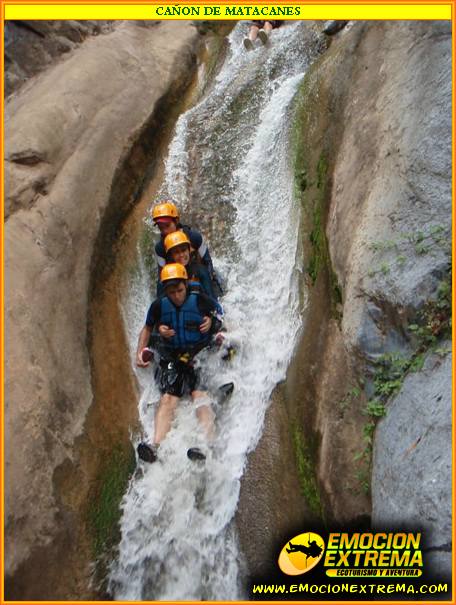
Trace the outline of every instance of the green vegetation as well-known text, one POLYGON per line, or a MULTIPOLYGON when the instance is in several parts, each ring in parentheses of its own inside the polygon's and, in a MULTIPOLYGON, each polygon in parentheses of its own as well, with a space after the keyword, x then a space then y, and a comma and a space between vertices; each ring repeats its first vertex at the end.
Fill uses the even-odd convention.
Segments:
MULTIPOLYGON (((371 472, 373 441, 376 425, 379 419, 386 415, 386 404, 389 398, 400 391, 406 374, 410 371, 418 371, 424 362, 424 354, 418 354, 408 358, 396 353, 386 353, 377 359, 373 378, 374 390, 373 398, 368 401, 363 413, 369 418, 363 428, 364 449, 355 456, 355 460, 361 460, 362 466, 359 473, 362 478, 369 477, 371 472)), ((366 490, 366 479, 359 480, 364 492, 369 493, 370 486, 366 490)))
POLYGON ((355 387, 351 387, 345 395, 343 399, 339 403, 339 407, 343 413, 350 405, 352 403, 361 395, 361 389, 357 386, 353 386, 355 387))
POLYGON ((426 355, 430 350, 440 355, 446 355, 450 350, 437 346, 439 340, 451 338, 451 273, 441 281, 437 290, 437 297, 428 301, 419 313, 417 322, 408 326, 409 331, 417 338, 417 346, 412 356, 406 357, 398 353, 386 353, 377 359, 373 378, 374 390, 373 398, 368 401, 364 412, 368 418, 363 430, 364 448, 354 459, 362 461, 363 465, 359 473, 360 484, 367 494, 365 477, 370 476, 372 460, 373 437, 378 420, 386 414, 386 404, 389 398, 399 392, 406 376, 410 372, 416 372, 422 369, 426 355))
POLYGON ((370 491, 370 471, 367 467, 363 467, 356 472, 356 477, 358 481, 363 492, 367 495, 369 495, 370 491))
POLYGON ((325 257, 326 240, 324 230, 322 223, 322 210, 321 205, 316 205, 313 214, 313 228, 309 236, 310 241, 312 245, 312 255, 309 261, 307 270, 312 280, 312 283, 315 284, 322 265, 324 263, 325 257))
MULTIPOLYGON (((317 192, 313 207, 312 216, 312 228, 309 235, 309 240, 311 244, 311 251, 308 263, 307 270, 314 286, 320 273, 323 269, 327 270, 331 295, 331 305, 332 315, 339 318, 340 314, 337 307, 342 301, 342 292, 335 273, 332 267, 327 239, 325 231, 325 211, 327 192, 327 182, 328 162, 325 155, 322 153, 319 158, 316 168, 316 184, 317 192)), ((307 171, 301 170, 297 175, 299 186, 302 192, 303 184, 307 189, 307 171)))
POLYGON ((379 418, 383 417, 386 413, 385 406, 381 401, 375 399, 368 402, 365 410, 368 415, 375 418, 379 418))
POLYGON ((318 153, 310 147, 306 133, 314 127, 311 122, 317 113, 320 101, 312 88, 312 71, 317 68, 314 63, 304 79, 297 94, 297 104, 294 122, 291 132, 294 160, 294 186, 296 199, 300 201, 303 211, 303 228, 308 239, 304 241, 305 259, 307 263, 306 270, 313 286, 321 274, 327 276, 329 284, 331 315, 340 320, 340 306, 342 302, 342 291, 332 266, 325 230, 326 223, 327 205, 330 193, 330 163, 329 154, 323 149, 318 153))
MULTIPOLYGON (((427 232, 422 231, 410 232, 403 232, 395 239, 372 242, 368 247, 375 252, 384 254, 393 250, 399 253, 394 262, 392 261, 391 265, 395 263, 400 269, 404 266, 407 260, 406 252, 411 259, 412 257, 409 247, 404 250, 404 244, 408 243, 413 245, 413 249, 416 255, 420 256, 435 253, 439 250, 448 251, 451 247, 451 240, 445 229, 442 225, 432 225, 427 232)), ((390 272, 391 266, 386 263, 382 263, 381 265, 370 269, 368 273, 369 277, 373 277, 379 273, 387 276, 390 272)))
POLYGON ((90 501, 88 508, 87 518, 91 536, 94 557, 98 558, 109 551, 118 540, 118 524, 120 517, 120 503, 127 486, 129 478, 135 467, 135 457, 131 447, 126 451, 120 446, 116 446, 106 460, 97 477, 95 492, 90 501))
POLYGON ((323 518, 323 511, 314 468, 315 468, 314 457, 312 453, 312 449, 306 441, 304 437, 302 429, 295 423, 292 428, 292 435, 297 467, 301 490, 311 511, 320 518, 323 518))
POLYGON ((310 233, 309 238, 312 245, 312 251, 307 270, 312 280, 312 283, 315 284, 319 273, 322 267, 330 265, 329 253, 325 230, 324 219, 324 214, 326 189, 328 164, 323 152, 319 158, 316 168, 316 176, 317 198, 314 203, 313 214, 313 227, 310 233))
POLYGON ((416 322, 408 326, 409 331, 414 335, 418 342, 418 351, 421 352, 431 347, 435 346, 438 341, 443 338, 451 338, 452 317, 451 298, 451 272, 439 284, 436 298, 428 300, 421 311, 418 314, 416 322))

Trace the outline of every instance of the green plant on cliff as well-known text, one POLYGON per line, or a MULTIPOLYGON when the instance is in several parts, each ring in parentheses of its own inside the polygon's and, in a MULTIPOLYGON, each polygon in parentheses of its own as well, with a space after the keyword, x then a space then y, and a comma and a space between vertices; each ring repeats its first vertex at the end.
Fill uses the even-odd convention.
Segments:
POLYGON ((361 394, 361 389, 357 386, 353 386, 348 390, 343 398, 339 403, 340 410, 344 413, 347 409, 361 394))
POLYGON ((322 266, 328 265, 329 259, 329 254, 324 225, 324 214, 326 190, 328 163, 324 154, 322 153, 319 158, 316 168, 316 185, 317 191, 313 211, 313 227, 310 233, 309 238, 312 245, 312 251, 308 266, 308 272, 314 285, 322 266))
MULTIPOLYGON (((387 240, 375 241, 369 244, 370 249, 381 256, 394 250, 399 253, 395 260, 396 265, 399 269, 403 267, 407 260, 406 252, 408 254, 408 258, 413 259, 413 254, 410 254, 410 246, 404 248, 405 243, 412 244, 414 253, 419 256, 430 254, 435 254, 440 251, 449 251, 451 248, 451 238, 448 234, 444 226, 439 224, 432 225, 425 231, 401 232, 397 238, 387 240)), ((385 275, 389 274, 391 266, 387 263, 382 263, 381 265, 370 269, 368 273, 369 277, 373 277, 377 274, 381 273, 385 275)))
POLYGON ((367 403, 364 413, 368 416, 368 420, 364 427, 363 436, 365 446, 363 450, 356 455, 355 459, 362 461, 363 466, 358 473, 361 486, 365 489, 367 484, 365 478, 370 476, 372 461, 372 453, 374 433, 378 420, 386 414, 386 404, 389 398, 398 393, 408 372, 416 372, 421 370, 424 364, 426 354, 430 349, 438 354, 445 354, 449 351, 437 346, 438 341, 451 338, 451 271, 441 282, 437 289, 436 297, 428 300, 418 314, 417 322, 408 326, 409 331, 417 338, 417 346, 412 355, 406 357, 396 352, 384 354, 376 360, 373 379, 374 389, 374 397, 367 403))
POLYGON ((418 342, 418 351, 421 352, 432 346, 435 346, 440 339, 451 339, 452 316, 451 297, 451 271, 447 276, 441 281, 437 289, 437 293, 436 297, 428 300, 418 314, 416 322, 408 326, 409 331, 414 335, 418 342))
MULTIPOLYGON (((325 229, 325 213, 328 182, 328 171, 329 165, 326 157, 323 152, 319 158, 316 168, 316 187, 317 191, 312 214, 312 228, 309 235, 309 239, 311 244, 311 252, 308 264, 307 270, 314 286, 322 269, 326 269, 328 275, 331 297, 331 307, 333 316, 340 318, 339 306, 342 302, 342 292, 335 273, 332 267, 327 239, 325 229)), ((303 181, 302 170, 298 176, 302 188, 303 181)))
POLYGON ((451 248, 451 238, 446 228, 443 225, 435 224, 428 227, 425 231, 401 232, 397 238, 389 240, 376 241, 369 244, 369 248, 376 253, 378 260, 383 255, 394 250, 398 254, 394 260, 389 253, 389 263, 384 262, 379 265, 375 265, 369 269, 368 276, 372 278, 380 274, 386 276, 390 274, 390 270, 394 267, 400 270, 404 267, 408 259, 414 262, 414 255, 422 256, 430 254, 435 255, 442 252, 448 252, 451 248), (410 244, 412 244, 414 253, 411 255, 410 244))
POLYGON ((368 401, 365 411, 368 415, 374 418, 379 418, 384 417, 386 413, 385 404, 380 401, 376 399, 368 401))
POLYGON ((320 145, 316 148, 309 144, 308 132, 314 129, 314 120, 320 108, 321 98, 316 92, 312 78, 312 74, 316 66, 315 62, 309 70, 298 91, 296 98, 296 108, 294 116, 294 121, 291 131, 294 161, 294 187, 296 199, 300 201, 303 212, 302 224, 305 231, 305 241, 310 244, 309 249, 305 246, 306 271, 310 278, 312 285, 316 284, 319 275, 324 274, 328 278, 331 315, 339 320, 341 315, 342 291, 332 266, 325 229, 326 223, 327 208, 330 194, 330 157, 326 149, 320 145))
POLYGON ((118 540, 119 535, 118 524, 120 517, 120 503, 127 486, 129 478, 135 467, 135 457, 131 446, 126 449, 118 445, 111 451, 99 473, 95 482, 95 487, 88 505, 87 517, 92 543, 93 555, 97 559, 108 552, 118 540))
POLYGON ((309 260, 308 268, 308 272, 312 280, 312 283, 315 284, 320 270, 325 258, 325 246, 326 244, 324 230, 322 224, 322 211, 321 206, 317 204, 314 209, 313 216, 313 228, 309 236, 310 241, 312 245, 312 254, 309 260))
POLYGON ((295 422, 292 426, 292 435, 298 473, 301 491, 311 511, 317 516, 323 519, 323 511, 316 478, 314 457, 312 449, 306 441, 301 426, 300 428, 295 422))
POLYGON ((378 358, 375 363, 375 369, 373 379, 374 391, 373 396, 367 403, 363 413, 369 418, 363 428, 363 434, 364 448, 355 456, 355 460, 360 462, 361 466, 358 470, 357 475, 361 487, 367 495, 370 490, 370 483, 367 479, 371 475, 373 443, 375 430, 377 423, 382 417, 386 415, 386 403, 389 398, 400 390, 406 373, 413 367, 413 358, 407 358, 397 353, 386 353, 378 358))

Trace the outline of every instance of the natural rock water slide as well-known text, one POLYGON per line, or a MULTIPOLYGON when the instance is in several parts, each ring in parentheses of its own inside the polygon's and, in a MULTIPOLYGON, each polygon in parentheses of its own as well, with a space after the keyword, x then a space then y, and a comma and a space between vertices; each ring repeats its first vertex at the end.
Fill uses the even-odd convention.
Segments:
MULTIPOLYGON (((61 82, 62 98, 68 98, 68 83, 85 81, 81 71, 51 71, 20 93, 9 111, 7 158, 12 168, 7 196, 12 211, 6 226, 7 420, 7 569, 10 595, 19 598, 78 598, 95 595, 125 600, 248 599, 248 578, 276 572, 276 554, 288 537, 323 524, 395 525, 423 526, 438 577, 447 577, 451 555, 451 378, 449 289, 451 277, 450 29, 446 23, 351 23, 327 45, 318 23, 294 22, 274 32, 270 46, 246 54, 241 43, 247 26, 239 23, 227 38, 209 36, 210 60, 186 99, 188 110, 176 101, 191 75, 196 33, 190 24, 163 24, 152 30, 125 23, 104 38, 83 43, 77 63, 93 69, 93 84, 99 74, 98 60, 123 66, 115 92, 106 90, 98 143, 80 123, 95 105, 75 103, 63 131, 42 135, 42 112, 34 104, 54 82, 61 82), (187 222, 199 227, 209 240, 215 263, 228 282, 224 303, 228 328, 240 349, 231 365, 215 357, 207 359, 210 390, 231 379, 237 385, 230 402, 217 409, 218 438, 204 468, 195 468, 184 453, 200 436, 190 405, 184 402, 162 449, 162 462, 136 468, 124 493, 133 444, 152 434, 154 409, 159 396, 150 369, 131 372, 137 336, 154 293, 153 232, 147 212, 154 197, 174 196, 187 222), (164 80, 154 99, 171 90, 150 119, 151 98, 131 97, 145 76, 150 87, 164 80), (167 114, 168 104, 183 111, 172 133, 158 127, 159 116, 167 114), (38 125, 29 150, 21 125, 27 113, 38 125), (13 456, 13 444, 27 424, 34 438, 13 456), (90 588, 87 563, 98 556, 98 575, 90 588), (19 377, 20 359, 29 359, 28 385, 19 377), (165 46, 165 59, 150 60, 150 51, 165 46), (120 80, 131 71, 130 94, 124 94, 120 80), (188 57, 176 73, 173 52, 188 57), (122 494, 120 535, 115 533, 118 505, 122 494), (77 156, 69 138, 80 148, 94 153, 77 156), (95 166, 102 150, 106 155, 97 172, 95 166), (82 161, 88 178, 80 180, 82 161), (26 304, 33 292, 36 308, 26 304), (224 51, 216 63, 215 47, 224 51)), ((54 122, 62 112, 49 100, 54 122)))
MULTIPOLYGON (((238 499, 240 483, 247 454, 257 444, 271 391, 284 378, 300 325, 296 258, 299 221, 299 212, 294 197, 289 128, 295 94, 318 44, 316 33, 302 23, 295 23, 275 32, 270 49, 247 55, 241 45, 246 25, 237 26, 229 38, 229 47, 224 65, 203 100, 180 117, 170 149, 161 194, 177 200, 185 218, 200 226, 210 239, 215 263, 226 279, 226 294, 223 299, 229 332, 239 344, 239 352, 231 365, 215 360, 209 361, 212 392, 217 385, 232 379, 236 386, 227 409, 218 409, 218 438, 203 472, 186 459, 186 451, 198 432, 190 407, 182 407, 174 429, 161 447, 162 463, 146 468, 133 479, 123 503, 122 534, 119 557, 111 573, 111 589, 118 599, 236 599, 244 595, 239 577, 239 554, 233 521, 238 499)), ((150 294, 150 268, 143 268, 125 304, 125 323, 129 327, 132 358, 150 294)), ((139 405, 146 434, 151 437, 154 407, 159 395, 151 370, 138 372, 144 391, 139 405)))

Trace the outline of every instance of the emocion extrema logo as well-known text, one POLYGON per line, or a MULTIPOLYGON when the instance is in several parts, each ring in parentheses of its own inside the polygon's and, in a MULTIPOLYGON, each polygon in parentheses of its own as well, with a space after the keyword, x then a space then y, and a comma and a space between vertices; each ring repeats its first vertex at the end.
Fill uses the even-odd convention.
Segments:
POLYGON ((315 567, 322 557, 325 549, 325 542, 318 534, 311 532, 306 532, 296 536, 286 543, 282 549, 278 560, 278 564, 282 572, 288 575, 300 575, 305 573, 315 567))

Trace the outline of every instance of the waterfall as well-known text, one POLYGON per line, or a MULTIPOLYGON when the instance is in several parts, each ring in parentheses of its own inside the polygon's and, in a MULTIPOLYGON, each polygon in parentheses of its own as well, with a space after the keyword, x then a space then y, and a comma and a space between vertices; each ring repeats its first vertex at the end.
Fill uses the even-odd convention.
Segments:
MULTIPOLYGON (((227 56, 219 74, 200 102, 179 118, 167 158, 162 193, 175 199, 185 218, 195 218, 190 222, 208 238, 215 265, 228 284, 223 301, 228 331, 239 347, 233 362, 224 362, 216 355, 207 355, 206 368, 208 389, 213 394, 218 386, 232 379, 236 388, 229 402, 217 407, 217 438, 204 466, 189 462, 185 451, 203 439, 189 400, 181 401, 172 429, 160 448, 160 460, 152 465, 140 463, 122 501, 121 538, 118 555, 110 570, 109 590, 118 600, 237 600, 246 598, 242 585, 242 569, 234 522, 241 480, 248 452, 254 449, 261 435, 265 412, 274 387, 284 379, 300 327, 297 263, 299 210, 294 200, 289 130, 295 93, 315 52, 318 40, 307 22, 287 24, 272 33, 270 46, 246 53, 242 44, 248 25, 239 22, 230 35, 227 56)), ((151 300, 148 272, 144 266, 133 281, 125 305, 125 317, 133 360, 138 336, 151 300)), ((142 392, 139 408, 145 437, 152 439, 153 420, 159 394, 153 378, 153 367, 136 371, 142 392)))

